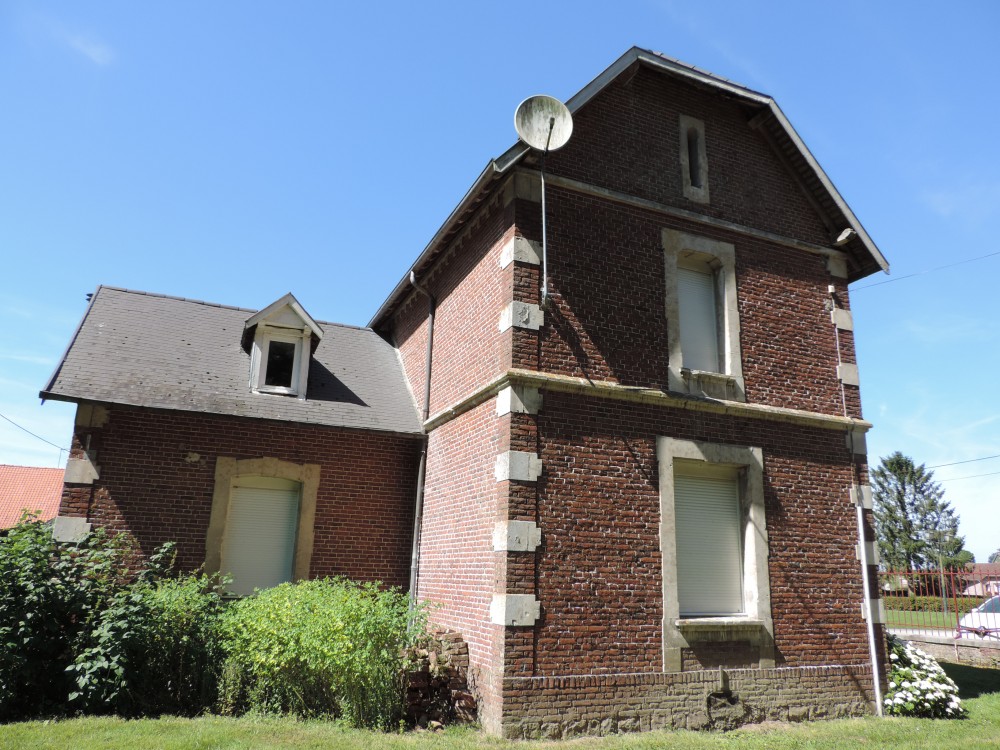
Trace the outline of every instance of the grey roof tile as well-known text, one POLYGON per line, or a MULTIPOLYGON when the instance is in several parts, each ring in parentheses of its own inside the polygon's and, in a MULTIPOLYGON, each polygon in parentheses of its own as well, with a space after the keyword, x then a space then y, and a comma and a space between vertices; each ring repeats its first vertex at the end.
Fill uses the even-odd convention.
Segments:
POLYGON ((324 334, 311 361, 307 399, 250 392, 249 384, 250 356, 241 346, 244 322, 256 311, 111 287, 99 287, 73 341, 41 397, 66 400, 84 400, 402 433, 422 433, 418 413, 395 349, 371 329, 320 322, 324 334))

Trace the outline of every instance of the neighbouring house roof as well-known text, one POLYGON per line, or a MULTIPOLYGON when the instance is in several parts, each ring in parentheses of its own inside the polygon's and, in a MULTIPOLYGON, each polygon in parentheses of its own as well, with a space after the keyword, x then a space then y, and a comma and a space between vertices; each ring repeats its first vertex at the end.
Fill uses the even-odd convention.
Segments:
MULTIPOLYGON (((748 124, 760 130, 798 181, 820 215, 832 229, 831 244, 842 229, 854 229, 853 237, 841 248, 852 261, 848 270, 848 281, 854 281, 879 271, 889 272, 889 264, 772 97, 657 52, 633 47, 565 103, 574 114, 617 78, 637 66, 644 66, 740 101, 753 114, 748 124)), ((368 326, 376 328, 388 317, 410 289, 410 272, 418 276, 446 247, 486 198, 491 195, 493 187, 524 159, 531 149, 519 141, 500 156, 492 159, 370 321, 368 326)))
POLYGON ((968 566, 969 572, 976 576, 1000 576, 1000 563, 973 563, 968 566))
POLYGON ((318 322, 323 334, 311 359, 306 399, 250 392, 250 356, 243 344, 244 326, 255 311, 181 298, 102 286, 97 291, 62 361, 40 395, 45 400, 88 401, 228 415, 409 434, 423 432, 418 413, 395 349, 370 329, 318 322))
POLYGON ((63 469, 17 466, 0 464, 0 529, 10 528, 18 522, 25 510, 38 512, 40 520, 49 521, 57 515, 63 487, 63 469))

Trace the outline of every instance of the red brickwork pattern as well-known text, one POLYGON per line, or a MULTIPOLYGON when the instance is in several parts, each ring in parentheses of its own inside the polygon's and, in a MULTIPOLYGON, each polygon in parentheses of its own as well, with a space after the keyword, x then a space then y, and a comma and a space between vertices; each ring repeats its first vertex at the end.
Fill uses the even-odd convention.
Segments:
POLYGON ((624 76, 595 97, 574 115, 574 136, 564 148, 548 157, 545 170, 550 173, 751 227, 820 244, 829 244, 830 238, 815 211, 761 134, 747 125, 750 116, 736 102, 641 68, 634 77, 624 76), (709 204, 696 203, 684 197, 680 157, 679 117, 682 113, 705 122, 705 142, 708 166, 709 204))
POLYGON ((202 414, 113 406, 108 423, 102 428, 77 427, 74 446, 88 433, 92 450, 96 450, 101 476, 91 488, 69 485, 63 493, 62 515, 86 515, 95 525, 132 533, 146 556, 165 541, 176 541, 180 566, 190 570, 204 563, 206 533, 211 512, 217 457, 246 459, 270 457, 299 464, 321 465, 311 576, 345 575, 357 580, 379 580, 386 584, 407 588, 419 439, 365 432, 202 414))
POLYGON ((493 593, 502 589, 496 579, 502 572, 503 554, 493 552, 492 537, 497 517, 499 487, 494 474, 496 455, 506 448, 500 445, 501 428, 492 399, 430 433, 421 542, 421 554, 418 596, 439 606, 431 610, 431 620, 441 627, 460 632, 469 646, 470 684, 479 699, 483 722, 499 721, 500 700, 499 681, 501 666, 503 629, 490 623, 490 605, 493 593))
POLYGON ((546 392, 537 425, 544 469, 538 488, 543 545, 540 552, 538 583, 544 616, 537 626, 537 675, 658 671, 662 666, 662 582, 659 532, 660 510, 656 436, 762 448, 765 462, 764 488, 769 546, 770 585, 777 661, 792 666, 865 663, 868 655, 865 627, 859 615, 862 594, 860 568, 855 557, 856 513, 847 496, 853 476, 843 432, 670 409, 546 392))
MULTIPOLYGON (((501 312, 511 299, 513 268, 501 269, 499 265, 500 252, 505 240, 513 236, 513 211, 497 202, 482 210, 480 226, 454 253, 438 262, 428 277, 417 279, 437 300, 432 368, 431 414, 450 406, 510 367, 510 333, 499 335, 498 324, 501 312)), ((405 370, 419 406, 423 409, 427 324, 427 299, 418 293, 394 316, 393 339, 401 352, 405 370)))
MULTIPOLYGON (((830 316, 828 285, 832 282, 823 257, 564 190, 550 189, 549 218, 551 304, 546 309, 546 325, 541 334, 541 363, 530 344, 515 349, 515 366, 642 387, 663 388, 668 384, 669 344, 666 314, 665 257, 661 231, 667 227, 735 245, 737 292, 741 331, 742 364, 747 402, 842 416, 843 404, 837 372, 837 338, 830 316)), ((525 233, 532 232, 538 205, 518 202, 518 226, 525 233)), ((854 364, 853 339, 849 332, 841 332, 841 360, 854 364)), ((850 416, 861 417, 858 388, 847 387, 847 403, 850 416)))

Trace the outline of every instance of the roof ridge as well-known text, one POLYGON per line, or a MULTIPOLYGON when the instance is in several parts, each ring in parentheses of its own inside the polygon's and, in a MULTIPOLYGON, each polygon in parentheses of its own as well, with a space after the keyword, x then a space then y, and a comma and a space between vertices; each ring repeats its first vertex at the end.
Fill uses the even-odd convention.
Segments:
POLYGON ((12 464, 0 463, 0 469, 7 468, 15 468, 28 469, 65 472, 64 468, 52 467, 30 466, 31 465, 12 464))
POLYGON ((205 306, 254 313, 258 311, 254 309, 190 298, 146 291, 106 285, 100 285, 102 289, 138 295, 165 299, 203 305, 205 306))
MULTIPOLYGON (((178 296, 108 285, 101 285, 100 289, 151 297, 202 305, 209 307, 232 310, 241 312, 256 313, 260 311, 255 309, 178 296)), ((319 325, 353 329, 373 331, 370 326, 362 326, 323 320, 315 320, 319 325)))
POLYGON ((740 82, 726 77, 658 51, 647 48, 640 47, 639 49, 652 55, 654 55, 678 67, 686 69, 703 76, 717 80, 739 88, 753 94, 771 99, 774 99, 770 95, 752 88, 740 82))

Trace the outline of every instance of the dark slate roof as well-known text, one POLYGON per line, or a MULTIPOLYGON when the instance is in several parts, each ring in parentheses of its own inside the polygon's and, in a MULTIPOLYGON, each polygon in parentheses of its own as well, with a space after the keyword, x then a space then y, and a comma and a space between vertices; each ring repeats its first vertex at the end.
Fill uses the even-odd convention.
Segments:
POLYGON ((41 398, 74 401, 82 400, 403 433, 422 433, 417 409, 395 348, 370 329, 320 322, 324 335, 314 353, 310 367, 307 399, 251 392, 249 386, 250 355, 240 346, 246 320, 257 311, 110 287, 99 287, 73 340, 41 398))

